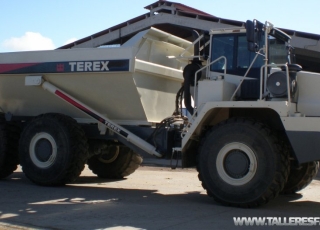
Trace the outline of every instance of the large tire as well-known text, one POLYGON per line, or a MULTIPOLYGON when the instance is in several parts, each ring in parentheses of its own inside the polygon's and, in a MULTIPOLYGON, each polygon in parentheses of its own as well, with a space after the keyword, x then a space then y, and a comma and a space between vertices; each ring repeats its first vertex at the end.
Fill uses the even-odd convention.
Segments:
POLYGON ((10 175, 16 170, 19 163, 19 150, 18 148, 21 129, 19 125, 13 122, 7 122, 0 124, 1 128, 0 129, 0 155, 2 155, 2 164, 0 161, 0 179, 6 178, 10 175))
MULTIPOLYGON (((7 136, 5 120, 2 120, 0 116, 0 169, 2 172, 2 169, 5 165, 5 160, 7 153, 7 140, 8 140, 7 136)), ((3 178, 4 178, 4 176, 0 177, 3 178)))
POLYGON ((139 167, 142 162, 142 158, 139 154, 135 153, 126 146, 122 146, 110 145, 105 142, 100 144, 98 149, 93 150, 94 147, 92 147, 90 152, 95 151, 95 155, 88 159, 87 163, 90 170, 100 178, 119 179, 123 178, 131 174, 139 167))
POLYGON ((284 194, 293 194, 303 189, 309 185, 317 174, 319 169, 319 162, 317 161, 312 161, 314 162, 310 162, 302 164, 298 167, 291 166, 290 173, 287 181, 282 192, 284 194))
POLYGON ((232 118, 217 125, 210 130, 202 140, 199 149, 197 170, 198 168, 199 178, 202 182, 202 186, 207 190, 207 194, 222 204, 241 207, 255 207, 266 203, 277 196, 283 188, 288 176, 290 166, 288 150, 268 128, 261 123, 254 120, 243 118, 232 118))
POLYGON ((33 182, 40 185, 52 186, 61 185, 72 182, 79 176, 84 167, 88 153, 88 146, 84 131, 82 129, 75 120, 67 116, 60 114, 45 114, 37 117, 30 122, 25 128, 21 135, 19 148, 20 152, 20 162, 22 169, 26 176, 28 178, 33 182))

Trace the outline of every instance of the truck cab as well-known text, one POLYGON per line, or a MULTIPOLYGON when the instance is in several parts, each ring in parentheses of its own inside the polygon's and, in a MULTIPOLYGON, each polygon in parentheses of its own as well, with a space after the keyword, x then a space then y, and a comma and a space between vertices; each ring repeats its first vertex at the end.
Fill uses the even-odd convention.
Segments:
MULTIPOLYGON (((250 31, 248 33, 246 28, 241 29, 233 28, 234 29, 216 30, 212 30, 211 33, 210 61, 213 63, 210 66, 209 78, 214 79, 226 71, 225 81, 226 80, 238 85, 240 80, 245 76, 246 80, 242 82, 241 87, 235 99, 238 100, 255 100, 259 98, 260 76, 261 67, 265 64, 278 64, 293 63, 294 56, 292 53, 288 54, 290 37, 282 33, 283 37, 275 37, 270 33, 266 36, 264 30, 260 29, 260 31, 253 31, 254 35, 249 35, 250 31), (217 62, 214 61, 222 56, 226 57, 226 64, 221 59, 217 62), (248 40, 249 36, 254 37, 254 41, 252 42, 248 40), (254 43, 254 48, 250 47, 250 43, 254 43)), ((270 74, 271 68, 268 68, 266 73, 270 74)), ((261 22, 255 22, 258 24, 261 22)))
POLYGON ((256 20, 247 20, 245 28, 232 28, 213 30, 209 32, 210 36, 203 36, 194 41, 195 46, 200 46, 199 56, 195 48, 195 56, 184 70, 185 86, 184 100, 190 115, 188 124, 182 132, 182 148, 183 162, 185 166, 197 165, 200 179, 208 194, 221 203, 244 207, 250 207, 260 205, 281 192, 288 192, 297 191, 309 184, 318 170, 320 155, 315 153, 319 147, 320 133, 319 118, 308 118, 309 114, 320 117, 318 99, 320 95, 313 89, 320 83, 313 74, 301 71, 302 67, 294 63, 294 56, 293 49, 290 45, 290 37, 282 31, 274 27, 270 22, 262 23, 256 20), (194 100, 194 107, 189 103, 194 100), (313 127, 308 128, 306 122, 313 127), (255 194, 251 193, 255 187, 255 194), (263 185, 262 180, 267 182, 263 185))

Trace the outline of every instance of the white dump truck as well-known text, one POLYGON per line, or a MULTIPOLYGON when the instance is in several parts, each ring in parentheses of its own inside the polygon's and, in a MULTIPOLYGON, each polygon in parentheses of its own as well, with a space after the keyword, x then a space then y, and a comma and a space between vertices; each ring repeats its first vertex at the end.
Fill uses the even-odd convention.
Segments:
POLYGON ((198 32, 194 31, 193 43, 153 28, 139 33, 119 47, 91 48, 78 48, 63 50, 5 53, 0 54, 0 106, 2 111, 0 127, 0 177, 4 178, 13 173, 19 163, 29 180, 40 185, 59 185, 68 183, 78 178, 86 163, 95 175, 105 178, 122 178, 134 172, 142 162, 141 154, 148 153, 157 157, 182 158, 182 167, 196 167, 201 181, 209 196, 224 204, 243 207, 254 207, 266 203, 281 193, 294 193, 306 187, 318 172, 320 156, 317 152, 320 147, 320 73, 305 72, 294 60, 294 48, 290 46, 290 37, 269 22, 262 23, 256 20, 248 20, 245 27, 230 28, 198 32))

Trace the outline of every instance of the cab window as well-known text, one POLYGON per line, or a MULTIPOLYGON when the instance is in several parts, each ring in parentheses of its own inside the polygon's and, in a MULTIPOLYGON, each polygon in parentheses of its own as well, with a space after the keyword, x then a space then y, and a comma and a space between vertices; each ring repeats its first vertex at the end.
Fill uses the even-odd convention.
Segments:
MULTIPOLYGON (((255 57, 256 53, 249 51, 247 43, 246 34, 228 34, 224 35, 215 35, 212 37, 211 56, 211 61, 212 61, 224 55, 227 59, 227 66, 222 59, 215 63, 211 65, 211 71, 223 73, 225 68, 228 74, 232 74, 236 75, 243 76, 249 67, 255 57)), ((248 76, 252 76, 258 74, 260 70, 260 68, 264 63, 262 55, 258 57, 248 75, 248 76)), ((262 47, 263 43, 259 45, 262 47)))

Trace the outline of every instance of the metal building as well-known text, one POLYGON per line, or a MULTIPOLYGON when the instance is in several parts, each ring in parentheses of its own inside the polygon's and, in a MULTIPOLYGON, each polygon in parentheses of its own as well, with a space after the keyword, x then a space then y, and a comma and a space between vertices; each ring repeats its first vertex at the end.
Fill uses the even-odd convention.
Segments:
MULTIPOLYGON (((150 27, 154 27, 177 36, 188 40, 192 40, 191 32, 193 29, 202 30, 206 30, 214 28, 220 28, 244 26, 244 22, 220 18, 209 14, 188 6, 179 3, 168 1, 164 1, 160 0, 145 7, 149 12, 127 21, 97 33, 91 35, 61 47, 58 49, 79 48, 98 47, 103 45, 122 44, 137 33, 150 27)), ((320 72, 320 35, 302 32, 289 29, 280 28, 292 37, 291 45, 295 47, 296 58, 296 62, 303 66, 304 70, 309 71, 320 72)))

